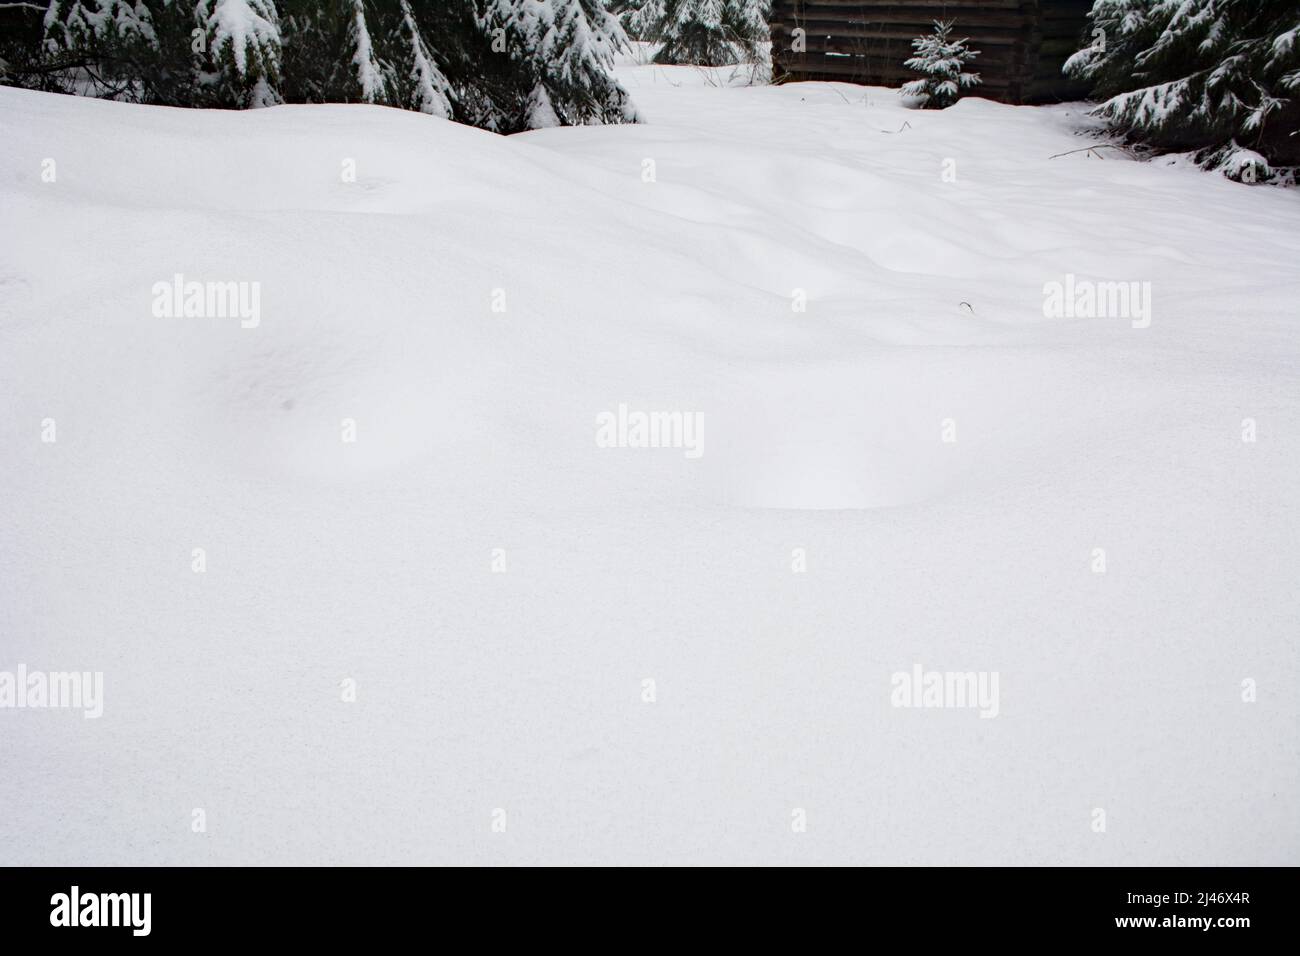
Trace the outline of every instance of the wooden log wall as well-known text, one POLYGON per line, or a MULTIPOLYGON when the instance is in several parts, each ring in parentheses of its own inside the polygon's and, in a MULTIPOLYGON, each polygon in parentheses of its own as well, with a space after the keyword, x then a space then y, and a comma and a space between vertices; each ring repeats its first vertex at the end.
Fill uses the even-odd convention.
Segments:
POLYGON ((912 54, 912 39, 931 32, 934 19, 954 19, 956 36, 970 37, 970 47, 981 52, 973 62, 983 81, 975 94, 1011 103, 1041 102, 1082 97, 1087 91, 1060 74, 1065 59, 1081 46, 1092 0, 773 0, 771 19, 775 78, 779 80, 835 80, 897 87, 918 75, 902 65, 912 54), (804 29, 805 52, 792 52, 794 29, 804 29))

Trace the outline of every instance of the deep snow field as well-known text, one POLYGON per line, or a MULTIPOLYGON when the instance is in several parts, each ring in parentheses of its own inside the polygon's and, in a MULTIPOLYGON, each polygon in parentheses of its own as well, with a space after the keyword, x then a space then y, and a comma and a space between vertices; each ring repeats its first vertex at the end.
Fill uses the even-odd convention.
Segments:
POLYGON ((944 112, 906 111, 892 91, 833 84, 730 88, 727 71, 622 66, 645 125, 547 130, 509 138, 382 107, 294 106, 242 113, 182 111, 0 90, 0 668, 103 671, 103 713, 0 708, 0 864, 463 863, 1300 864, 1300 330, 1300 191, 1245 187, 1207 173, 1083 151, 1081 105, 1020 109, 971 98, 944 112), (999 713, 891 707, 891 675, 914 667, 999 673, 999 713), (1152 319, 1044 317, 1044 284, 1066 276, 1150 282, 1152 319), (155 317, 151 287, 174 276, 260 283, 260 320, 155 317), (619 408, 700 412, 703 450, 598 447, 596 416, 619 408))

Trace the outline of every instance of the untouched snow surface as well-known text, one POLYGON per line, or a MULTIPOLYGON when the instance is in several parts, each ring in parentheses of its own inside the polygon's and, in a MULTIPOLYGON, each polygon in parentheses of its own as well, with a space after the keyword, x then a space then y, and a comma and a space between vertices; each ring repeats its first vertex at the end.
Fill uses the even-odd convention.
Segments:
POLYGON ((363 106, 285 107, 245 113, 174 111, 0 89, 0 669, 103 671, 104 713, 0 708, 0 862, 12 864, 707 862, 1225 864, 1300 863, 1298 653, 1300 534, 1299 195, 1190 171, 1061 152, 1085 148, 1079 107, 1014 108, 972 98, 941 114, 903 110, 892 91, 826 84, 726 89, 725 71, 623 67, 645 125, 543 131, 507 139, 417 114, 363 106), (619 407, 702 413, 702 453, 597 446, 596 416, 619 407), (925 669, 998 673, 999 712, 891 707, 891 674, 925 669), (260 282, 260 320, 154 317, 152 287, 180 272, 187 280, 260 282), (1150 282, 1152 319, 1044 317, 1044 286, 1066 278, 1150 282))

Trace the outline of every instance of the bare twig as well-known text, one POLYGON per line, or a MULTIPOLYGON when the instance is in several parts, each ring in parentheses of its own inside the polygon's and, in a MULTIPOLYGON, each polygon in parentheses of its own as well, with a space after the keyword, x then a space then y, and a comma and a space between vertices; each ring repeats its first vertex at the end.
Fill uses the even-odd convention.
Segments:
MULTIPOLYGON (((1094 152, 1099 149, 1106 148, 1117 149, 1131 157, 1135 156, 1134 152, 1129 148, 1121 145, 1113 144, 1095 144, 1089 146, 1058 153, 1048 157, 1050 159, 1081 152, 1094 152)), ((1099 154, 1098 158, 1104 159, 1099 154)))

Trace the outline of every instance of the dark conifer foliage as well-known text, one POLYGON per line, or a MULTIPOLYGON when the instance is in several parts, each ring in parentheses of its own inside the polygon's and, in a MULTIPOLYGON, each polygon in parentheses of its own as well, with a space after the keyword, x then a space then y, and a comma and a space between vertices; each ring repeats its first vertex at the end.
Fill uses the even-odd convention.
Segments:
POLYGON ((1090 44, 1066 62, 1065 72, 1093 83, 1095 97, 1105 100, 1095 112, 1128 141, 1162 152, 1193 151, 1201 165, 1221 169, 1232 178, 1257 181, 1295 176, 1285 168, 1300 166, 1300 3, 1295 0, 1096 0, 1092 11, 1090 44))
POLYGON ((52 0, 43 13, 34 5, 3 11, 8 29, 0 46, 0 83, 36 89, 175 106, 247 108, 283 103, 369 103, 415 110, 506 133, 547 125, 634 122, 638 117, 627 93, 610 74, 614 55, 627 42, 622 27, 603 0, 52 0))

